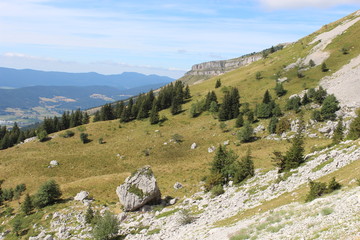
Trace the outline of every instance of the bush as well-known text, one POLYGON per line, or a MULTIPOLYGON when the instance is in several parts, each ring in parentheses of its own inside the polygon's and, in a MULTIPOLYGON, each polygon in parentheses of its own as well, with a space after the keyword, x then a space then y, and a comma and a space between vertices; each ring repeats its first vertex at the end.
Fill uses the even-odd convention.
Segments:
POLYGON ((348 138, 352 140, 356 140, 356 139, 360 138, 360 109, 359 109, 356 111, 357 115, 353 121, 351 122, 350 126, 349 135, 348 133, 348 138))
POLYGON ((321 114, 321 112, 317 110, 314 110, 311 115, 311 119, 312 119, 319 122, 323 120, 321 114))
POLYGON ((118 222, 117 218, 111 212, 107 211, 103 217, 98 218, 93 229, 93 237, 97 240, 109 240, 116 236, 118 232, 119 229, 118 222))
POLYGON ((63 138, 69 138, 74 136, 76 134, 72 131, 70 130, 66 130, 68 131, 65 131, 65 133, 61 135, 63 138))
POLYGON ((90 206, 89 206, 85 214, 85 222, 88 224, 92 223, 94 218, 94 212, 90 206))
POLYGON ((249 122, 245 122, 244 126, 239 130, 237 134, 238 140, 239 140, 244 143, 246 142, 250 142, 252 140, 253 136, 253 129, 250 124, 249 122))
POLYGON ((328 72, 329 70, 329 69, 326 64, 325 61, 321 66, 322 73, 323 72, 328 72))
POLYGON ((321 114, 323 119, 326 120, 335 120, 336 116, 335 112, 340 109, 338 100, 337 100, 335 96, 331 94, 331 95, 326 96, 323 102, 321 109, 321 114))
POLYGON ((53 204, 59 199, 62 194, 60 188, 60 186, 54 181, 56 180, 49 180, 42 185, 34 197, 34 205, 38 208, 42 208, 49 205, 53 204))
POLYGON ((217 79, 215 86, 215 88, 217 88, 221 87, 221 80, 219 79, 217 79))
POLYGON ((194 217, 190 214, 189 210, 185 209, 183 209, 180 211, 180 215, 179 220, 180 225, 184 225, 192 223, 194 221, 194 217))
POLYGON ((341 188, 341 184, 336 181, 335 177, 333 177, 329 183, 328 186, 328 193, 330 193, 341 188))
POLYGON ((225 192, 222 186, 223 185, 218 185, 214 186, 211 190, 211 193, 212 197, 215 197, 220 195, 224 193, 225 192))
POLYGON ((309 65, 311 67, 312 67, 316 66, 315 62, 311 59, 310 58, 309 65))
POLYGON ((301 103, 301 98, 298 96, 294 96, 296 97, 289 98, 287 101, 286 106, 286 110, 295 110, 297 113, 300 109, 301 103))
POLYGON ((285 132, 289 130, 291 126, 289 119, 288 119, 284 117, 280 119, 276 126, 276 134, 280 135, 285 132))
POLYGON ((209 191, 215 186, 223 183, 222 176, 220 173, 212 173, 211 175, 207 176, 205 181, 205 185, 204 185, 206 193, 208 191, 209 191))
POLYGON ((48 138, 48 134, 44 129, 40 129, 42 130, 37 131, 37 136, 40 142, 43 142, 47 140, 48 138))
POLYGON ((286 91, 283 87, 282 83, 276 83, 275 89, 274 87, 277 96, 280 97, 286 94, 286 91))
POLYGON ((80 139, 83 144, 85 144, 89 142, 90 140, 88 138, 88 134, 86 133, 81 133, 80 135, 80 139))
POLYGON ((176 142, 176 143, 180 143, 183 142, 184 138, 184 137, 178 134, 174 134, 172 137, 172 140, 176 142))
POLYGON ((325 193, 326 193, 326 183, 310 181, 309 183, 310 185, 310 190, 307 196, 305 201, 308 202, 309 202, 321 196, 325 193))

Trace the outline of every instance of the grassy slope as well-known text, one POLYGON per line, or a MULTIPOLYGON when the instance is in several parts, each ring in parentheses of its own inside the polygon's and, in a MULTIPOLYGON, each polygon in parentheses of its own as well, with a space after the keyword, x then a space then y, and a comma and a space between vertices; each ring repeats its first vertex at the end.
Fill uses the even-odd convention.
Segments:
MULTIPOLYGON (((5 179, 4 188, 13 187, 19 183, 26 183, 30 192, 34 192, 40 184, 50 178, 56 179, 60 183, 66 197, 72 196, 81 190, 88 190, 97 199, 109 202, 117 201, 115 190, 132 171, 139 167, 147 164, 152 166, 164 195, 179 196, 188 195, 199 190, 198 183, 207 172, 209 162, 213 159, 213 154, 207 153, 207 148, 212 145, 216 146, 226 140, 235 141, 236 137, 231 134, 236 130, 231 128, 234 124, 234 120, 227 122, 231 132, 224 133, 220 130, 218 121, 208 114, 204 114, 195 119, 190 119, 187 112, 172 117, 166 109, 161 114, 168 116, 169 120, 162 126, 152 126, 146 121, 137 121, 120 125, 117 120, 106 122, 91 123, 85 126, 93 141, 85 145, 80 142, 79 138, 80 130, 75 130, 76 134, 73 138, 67 139, 57 137, 45 143, 35 142, 0 151, 0 179, 5 179), (184 142, 180 144, 171 143, 164 145, 175 133, 184 136, 184 142), (175 191, 172 187, 176 181, 182 182, 186 188, 175 191), (60 162, 60 166, 55 168, 47 168, 48 163, 54 159, 60 162), (190 146, 194 141, 200 146, 194 150, 190 150, 190 146), (145 157, 142 151, 150 148, 150 156, 145 157), (98 145, 98 139, 102 137, 107 143, 98 145), (126 155, 124 159, 119 159, 116 154, 126 155), (158 129, 161 134, 154 132, 158 129)), ((242 102, 248 102, 253 105, 261 100, 266 89, 272 89, 275 84, 275 73, 282 70, 284 66, 296 61, 300 57, 306 56, 312 47, 307 45, 315 35, 336 26, 339 22, 329 25, 318 32, 302 39, 286 48, 271 55, 266 59, 254 63, 246 67, 221 75, 222 86, 233 86, 239 88, 242 102), (258 70, 262 72, 264 78, 260 80, 255 80, 255 74, 258 70)), ((328 67, 334 72, 353 57, 360 53, 360 43, 353 41, 359 35, 360 23, 357 23, 344 34, 338 37, 327 49, 331 54, 327 62, 328 67), (344 46, 353 46, 349 55, 343 55, 339 50, 344 46)), ((229 146, 242 157, 248 147, 251 147, 256 167, 260 167, 266 170, 273 168, 271 161, 271 154, 274 149, 285 150, 289 143, 261 140, 236 147, 233 143, 229 146)), ((288 91, 286 96, 279 100, 283 104, 287 97, 302 90, 305 82, 307 87, 315 87, 323 76, 330 74, 321 72, 320 67, 316 67, 305 72, 306 77, 302 79, 297 78, 295 69, 283 74, 290 79, 284 86, 288 91)), ((217 77, 191 87, 193 101, 199 100, 205 96, 207 92, 214 89, 217 77)), ((308 149, 315 144, 324 145, 329 141, 318 139, 308 139, 307 143, 308 149)), ((220 100, 222 95, 220 89, 215 89, 220 100)), ((184 110, 188 109, 192 101, 183 106, 184 110)))

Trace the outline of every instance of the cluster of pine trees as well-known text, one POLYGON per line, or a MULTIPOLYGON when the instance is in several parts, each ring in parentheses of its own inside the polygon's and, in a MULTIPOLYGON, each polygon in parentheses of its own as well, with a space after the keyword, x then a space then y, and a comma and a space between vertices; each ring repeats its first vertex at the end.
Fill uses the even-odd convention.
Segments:
POLYGON ((68 111, 64 112, 61 117, 56 117, 58 116, 46 118, 45 117, 41 125, 38 130, 39 132, 39 129, 45 130, 47 134, 48 134, 64 130, 75 127, 80 125, 89 123, 90 118, 87 112, 84 112, 79 109, 75 111, 70 112, 68 111))
POLYGON ((24 131, 19 128, 16 121, 11 129, 9 129, 5 126, 0 126, 0 150, 8 148, 13 146, 23 141, 27 138, 29 138, 35 136, 35 130, 33 129, 24 131))
POLYGON ((130 98, 126 105, 124 101, 119 102, 115 105, 107 104, 103 106, 100 110, 96 112, 94 117, 94 121, 103 121, 116 119, 120 119, 121 122, 128 122, 136 119, 140 120, 143 119, 150 118, 151 124, 156 124, 161 120, 159 116, 159 111, 170 108, 172 114, 175 115, 182 111, 182 105, 185 101, 191 97, 189 87, 184 85, 181 81, 176 81, 175 84, 171 83, 160 90, 156 97, 153 91, 151 91, 146 94, 141 94, 135 98, 130 98))

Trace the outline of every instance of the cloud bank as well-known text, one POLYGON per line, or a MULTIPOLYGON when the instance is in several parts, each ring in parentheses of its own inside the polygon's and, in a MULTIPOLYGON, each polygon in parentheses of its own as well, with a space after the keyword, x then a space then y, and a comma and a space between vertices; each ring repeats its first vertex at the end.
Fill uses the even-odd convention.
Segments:
POLYGON ((360 7, 360 1, 358 0, 260 0, 260 3, 265 7, 272 10, 280 9, 284 9, 305 8, 314 7, 321 8, 327 8, 341 5, 352 4, 359 4, 360 7))

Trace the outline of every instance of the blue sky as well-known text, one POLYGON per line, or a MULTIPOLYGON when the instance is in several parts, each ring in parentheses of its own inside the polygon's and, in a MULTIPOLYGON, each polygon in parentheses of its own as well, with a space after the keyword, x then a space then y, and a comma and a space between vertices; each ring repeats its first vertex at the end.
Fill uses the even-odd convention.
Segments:
POLYGON ((0 0, 0 66, 5 67, 74 72, 88 72, 92 71, 107 74, 113 74, 128 71, 133 71, 149 74, 157 74, 178 78, 194 64, 206 61, 234 58, 252 52, 261 50, 283 42, 291 42, 311 33, 324 25, 347 15, 359 9, 360 0, 191 0, 139 0, 135 1, 107 0, 0 0))

